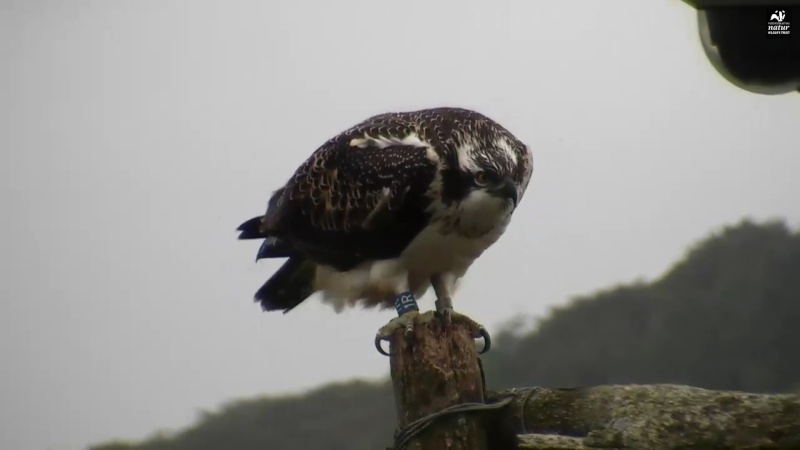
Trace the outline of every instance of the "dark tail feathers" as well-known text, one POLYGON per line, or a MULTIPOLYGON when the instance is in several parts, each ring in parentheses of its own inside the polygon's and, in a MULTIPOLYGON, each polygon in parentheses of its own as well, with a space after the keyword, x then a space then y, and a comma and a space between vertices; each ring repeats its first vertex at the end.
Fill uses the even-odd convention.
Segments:
POLYGON ((261 226, 263 221, 263 216, 258 216, 250 219, 241 224, 236 230, 241 232, 237 239, 255 239, 264 238, 268 237, 268 234, 262 230, 261 226))
POLYGON ((259 302, 265 311, 283 310, 284 314, 288 312, 314 293, 312 286, 316 267, 314 263, 297 254, 289 242, 263 229, 263 215, 249 219, 236 228, 240 232, 239 239, 265 239, 258 251, 256 260, 267 258, 289 258, 255 294, 255 301, 259 302))
POLYGON ((246 221, 240 225, 236 230, 241 232, 237 238, 241 240, 254 239, 265 239, 257 253, 256 260, 267 258, 281 258, 293 256, 295 253, 291 245, 283 239, 273 235, 262 229, 263 216, 257 216, 246 221))
POLYGON ((291 256, 280 268, 255 294, 255 300, 261 304, 263 310, 268 311, 282 310, 285 314, 301 303, 314 293, 313 282, 316 267, 314 263, 300 256, 291 256))

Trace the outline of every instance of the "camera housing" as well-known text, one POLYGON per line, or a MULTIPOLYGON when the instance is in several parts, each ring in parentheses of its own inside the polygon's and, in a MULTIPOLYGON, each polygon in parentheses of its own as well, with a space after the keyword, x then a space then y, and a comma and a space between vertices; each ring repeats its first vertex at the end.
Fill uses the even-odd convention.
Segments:
POLYGON ((754 6, 745 2, 737 2, 739 6, 712 6, 694 5, 697 9, 698 29, 703 50, 713 67, 729 82, 747 91, 760 94, 774 95, 800 91, 800 7, 784 6, 754 6))

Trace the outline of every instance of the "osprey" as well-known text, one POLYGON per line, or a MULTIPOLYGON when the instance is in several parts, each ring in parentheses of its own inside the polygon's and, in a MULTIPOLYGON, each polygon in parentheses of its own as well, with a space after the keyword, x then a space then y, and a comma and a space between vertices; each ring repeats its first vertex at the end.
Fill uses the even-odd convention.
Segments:
POLYGON ((437 297, 436 310, 447 326, 457 320, 467 324, 475 337, 485 337, 485 352, 490 344, 485 329, 471 319, 453 311, 451 299, 457 284, 477 258, 502 236, 529 183, 533 169, 532 154, 527 146, 495 121, 473 110, 446 107, 375 115, 338 134, 320 146, 269 199, 266 212, 239 225, 239 239, 264 239, 255 259, 288 258, 254 295, 265 311, 289 311, 316 292, 339 313, 344 307, 396 308, 398 316, 377 332, 376 344, 381 352, 380 339, 386 339, 401 326, 410 337, 414 324, 427 319, 419 313, 416 301, 432 286, 437 297))

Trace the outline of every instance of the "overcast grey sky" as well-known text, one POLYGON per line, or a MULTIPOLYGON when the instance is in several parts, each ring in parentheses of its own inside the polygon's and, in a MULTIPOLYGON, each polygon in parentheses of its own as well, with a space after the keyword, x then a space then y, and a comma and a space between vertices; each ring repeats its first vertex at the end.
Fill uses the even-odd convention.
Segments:
POLYGON ((517 313, 540 315, 569 298, 620 282, 659 276, 692 243, 718 227, 748 215, 758 219, 786 216, 795 227, 800 217, 800 103, 797 95, 762 97, 730 86, 710 67, 699 45, 694 12, 682 1, 631 0, 558 2, 455 0, 389 2, 372 0, 302 1, 0 1, 0 200, 5 215, 0 223, 0 358, 0 449, 71 449, 114 437, 141 438, 159 428, 181 427, 193 420, 197 411, 233 398, 300 390, 335 379, 386 374, 388 362, 372 346, 373 333, 395 313, 348 312, 338 315, 313 299, 287 315, 263 313, 250 298, 281 261, 253 262, 258 243, 236 241, 235 226, 262 211, 268 197, 320 143, 371 114, 446 105, 473 108, 495 118, 532 146, 536 163, 530 189, 505 236, 474 265, 454 306, 494 329, 517 313))

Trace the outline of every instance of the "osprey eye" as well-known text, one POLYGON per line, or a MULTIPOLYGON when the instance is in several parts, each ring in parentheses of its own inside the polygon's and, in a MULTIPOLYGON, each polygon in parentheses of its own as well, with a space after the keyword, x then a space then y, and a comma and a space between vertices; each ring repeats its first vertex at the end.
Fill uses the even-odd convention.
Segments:
POLYGON ((484 186, 489 184, 491 180, 489 175, 487 172, 481 171, 482 172, 477 172, 475 175, 475 183, 479 186, 484 186))

